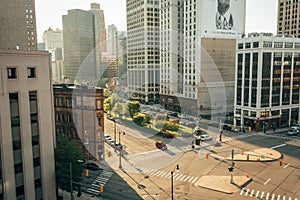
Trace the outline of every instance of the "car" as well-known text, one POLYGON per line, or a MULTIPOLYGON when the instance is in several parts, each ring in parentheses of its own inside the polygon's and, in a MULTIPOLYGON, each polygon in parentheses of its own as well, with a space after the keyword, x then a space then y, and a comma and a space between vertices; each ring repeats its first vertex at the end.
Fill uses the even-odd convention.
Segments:
POLYGON ((163 138, 174 138, 174 134, 170 133, 164 133, 162 134, 163 138))
POLYGON ((212 140, 212 137, 209 135, 203 134, 205 135, 201 135, 200 138, 201 141, 207 141, 212 140))
POLYGON ((88 169, 96 171, 101 169, 97 164, 93 163, 89 163, 85 164, 86 169, 88 169))
POLYGON ((111 136, 108 134, 104 134, 104 138, 107 140, 111 139, 111 136))
POLYGON ((114 121, 114 118, 112 116, 108 115, 107 118, 108 119, 114 121))
POLYGON ((114 145, 116 146, 116 147, 120 149, 124 146, 122 145, 124 144, 118 143, 114 145))
POLYGON ((156 141, 156 143, 155 144, 158 149, 163 149, 161 150, 167 149, 167 146, 164 142, 160 141, 156 141))
POLYGON ((287 135, 296 135, 300 133, 298 132, 300 132, 298 128, 291 127, 288 132, 287 135))

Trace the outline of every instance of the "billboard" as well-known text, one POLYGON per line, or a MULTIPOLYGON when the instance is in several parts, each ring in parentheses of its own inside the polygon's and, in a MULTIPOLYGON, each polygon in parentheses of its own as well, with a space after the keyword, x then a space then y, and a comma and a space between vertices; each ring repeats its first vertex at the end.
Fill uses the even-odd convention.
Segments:
POLYGON ((217 38, 237 38, 242 36, 245 32, 245 26, 246 4, 246 0, 202 0, 202 6, 201 27, 201 31, 202 37, 217 38))

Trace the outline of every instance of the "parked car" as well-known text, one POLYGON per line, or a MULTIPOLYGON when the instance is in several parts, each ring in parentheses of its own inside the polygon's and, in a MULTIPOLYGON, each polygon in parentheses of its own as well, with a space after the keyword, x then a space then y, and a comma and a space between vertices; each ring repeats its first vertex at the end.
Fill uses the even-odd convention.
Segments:
POLYGON ((167 146, 164 142, 160 141, 156 141, 156 143, 155 144, 158 149, 163 149, 161 150, 167 149, 167 146))
POLYGON ((120 143, 117 143, 116 146, 116 147, 120 149, 124 146, 120 143))
POLYGON ((299 134, 300 131, 298 127, 291 127, 288 132, 287 134, 290 135, 295 135, 299 134))
POLYGON ((101 169, 97 164, 93 163, 88 163, 85 165, 86 169, 88 169, 96 171, 101 169))
POLYGON ((174 134, 170 133, 163 133, 162 137, 163 135, 163 138, 174 138, 174 134))
POLYGON ((108 115, 107 118, 108 119, 114 121, 114 118, 112 116, 108 115))
POLYGON ((206 135, 201 135, 200 138, 201 141, 207 141, 212 140, 212 137, 209 135, 204 134, 206 135))
POLYGON ((111 139, 111 136, 108 134, 104 134, 104 138, 107 140, 111 139))

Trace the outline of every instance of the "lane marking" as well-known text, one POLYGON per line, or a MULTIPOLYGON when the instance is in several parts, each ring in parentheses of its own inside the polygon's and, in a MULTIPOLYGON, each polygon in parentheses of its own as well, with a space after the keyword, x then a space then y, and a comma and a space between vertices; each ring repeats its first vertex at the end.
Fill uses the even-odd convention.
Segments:
POLYGON ((255 198, 257 198, 259 194, 260 191, 257 191, 255 198))
POLYGON ((290 164, 288 164, 283 167, 283 168, 287 168, 290 164))
POLYGON ((265 185, 272 179, 270 178, 263 184, 265 185))
POLYGON ((281 147, 287 145, 285 144, 281 144, 276 146, 271 147, 271 149, 273 149, 281 147))

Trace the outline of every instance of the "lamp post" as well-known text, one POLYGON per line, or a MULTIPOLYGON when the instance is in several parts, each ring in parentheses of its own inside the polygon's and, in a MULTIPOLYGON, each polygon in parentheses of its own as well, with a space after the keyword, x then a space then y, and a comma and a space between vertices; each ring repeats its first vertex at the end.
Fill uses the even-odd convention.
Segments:
MULTIPOLYGON (((118 148, 120 148, 119 157, 119 168, 122 169, 121 159, 123 152, 123 145, 121 143, 121 131, 119 131, 119 143, 120 147, 118 148)), ((123 135, 125 135, 125 133, 123 130, 123 135)))
MULTIPOLYGON (((75 162, 71 163, 73 162, 69 162, 70 176, 70 186, 71 200, 74 200, 73 191, 73 186, 72 181, 73 183, 72 176, 72 164, 75 162)), ((85 161, 79 160, 77 160, 77 163, 82 163, 85 161)))
POLYGON ((173 174, 175 170, 178 171, 179 169, 179 164, 177 164, 175 169, 171 171, 171 199, 174 200, 173 187, 173 174))

